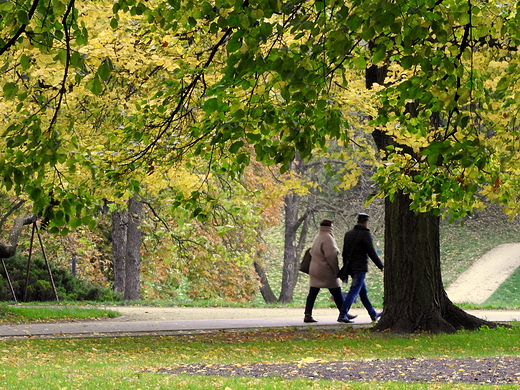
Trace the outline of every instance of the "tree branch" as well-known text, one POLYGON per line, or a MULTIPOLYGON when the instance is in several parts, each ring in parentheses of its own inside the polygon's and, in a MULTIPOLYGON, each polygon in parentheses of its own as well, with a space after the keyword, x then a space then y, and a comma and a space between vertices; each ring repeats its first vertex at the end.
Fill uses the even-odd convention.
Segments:
MULTIPOLYGON (((18 30, 5 45, 1 48, 0 49, 0 55, 4 54, 4 53, 10 49, 10 47, 14 45, 19 37, 25 32, 27 25, 28 24, 22 24, 18 30)), ((28 13, 27 17, 30 21, 31 20, 35 12, 39 2, 39 0, 35 0, 32 5, 28 13)))
POLYGON ((37 218, 37 214, 28 214, 28 215, 17 217, 14 222, 7 244, 0 243, 0 258, 9 258, 15 255, 17 246, 18 240, 24 226, 31 224, 36 222, 37 218))

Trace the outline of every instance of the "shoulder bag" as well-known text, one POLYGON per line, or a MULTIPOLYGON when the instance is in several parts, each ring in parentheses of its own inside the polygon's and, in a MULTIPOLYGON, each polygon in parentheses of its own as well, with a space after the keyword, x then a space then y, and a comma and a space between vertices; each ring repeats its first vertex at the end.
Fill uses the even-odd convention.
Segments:
POLYGON ((308 248, 305 252, 303 256, 302 260, 300 264, 299 270, 304 273, 309 274, 309 269, 311 260, 311 256, 310 252, 311 248, 308 248))

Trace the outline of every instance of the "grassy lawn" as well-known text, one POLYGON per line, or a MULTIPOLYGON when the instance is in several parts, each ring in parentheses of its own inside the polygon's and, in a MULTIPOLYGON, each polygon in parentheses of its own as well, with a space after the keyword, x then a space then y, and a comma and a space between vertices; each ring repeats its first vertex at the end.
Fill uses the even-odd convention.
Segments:
POLYGON ((62 320, 84 320, 98 318, 112 318, 116 317, 120 314, 112 310, 66 305, 57 305, 49 307, 35 306, 12 306, 5 304, 0 304, 0 323, 19 323, 40 322, 62 320))
POLYGON ((320 330, 311 328, 244 332, 221 332, 209 335, 189 335, 169 337, 110 338, 0 341, 2 364, 0 370, 0 389, 42 389, 46 390, 83 389, 268 389, 300 389, 304 388, 321 389, 517 389, 520 384, 495 386, 489 385, 435 384, 369 383, 340 382, 323 380, 268 378, 233 378, 159 374, 158 370, 189 363, 221 364, 232 363, 237 364, 254 363, 305 362, 317 359, 328 361, 343 360, 399 358, 474 357, 491 357, 520 356, 520 327, 517 323, 512 329, 483 330, 476 332, 461 332, 450 335, 433 335, 419 334, 406 337, 388 334, 375 334, 366 329, 357 330, 346 328, 335 330, 320 330))
POLYGON ((503 308, 504 306, 510 308, 520 308, 520 268, 517 268, 509 278, 505 280, 498 289, 485 301, 483 306, 487 308, 503 308))

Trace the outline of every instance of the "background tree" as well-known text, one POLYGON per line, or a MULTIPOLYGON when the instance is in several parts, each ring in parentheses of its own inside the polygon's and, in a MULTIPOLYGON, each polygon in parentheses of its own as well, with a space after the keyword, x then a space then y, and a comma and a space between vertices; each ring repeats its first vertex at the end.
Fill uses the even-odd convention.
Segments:
MULTIPOLYGON (((355 218, 356 213, 365 210, 365 201, 373 189, 366 185, 373 171, 369 168, 364 173, 361 168, 362 162, 357 160, 365 153, 353 153, 352 148, 344 149, 331 147, 331 153, 322 155, 317 151, 312 159, 307 162, 298 158, 291 164, 293 175, 303 182, 303 188, 293 190, 284 197, 284 240, 282 285, 279 300, 281 302, 292 302, 294 290, 299 274, 298 267, 305 247, 314 236, 319 220, 326 217, 333 219, 338 235, 350 228, 355 218)), ((366 158, 372 158, 370 154, 366 158)))

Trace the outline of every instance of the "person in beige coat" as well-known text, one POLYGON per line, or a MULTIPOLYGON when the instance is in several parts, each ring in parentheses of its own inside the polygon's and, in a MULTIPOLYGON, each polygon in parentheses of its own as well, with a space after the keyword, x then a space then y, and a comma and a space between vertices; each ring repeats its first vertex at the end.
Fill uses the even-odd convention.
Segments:
POLYGON ((332 220, 324 219, 320 224, 319 231, 314 240, 310 251, 312 258, 309 269, 310 283, 310 287, 306 302, 304 317, 304 322, 309 323, 318 322, 312 317, 312 313, 316 298, 321 288, 328 288, 333 297, 336 305, 340 311, 343 301, 343 295, 341 291, 341 281, 337 276, 339 269, 338 255, 340 253, 333 235, 332 220))

